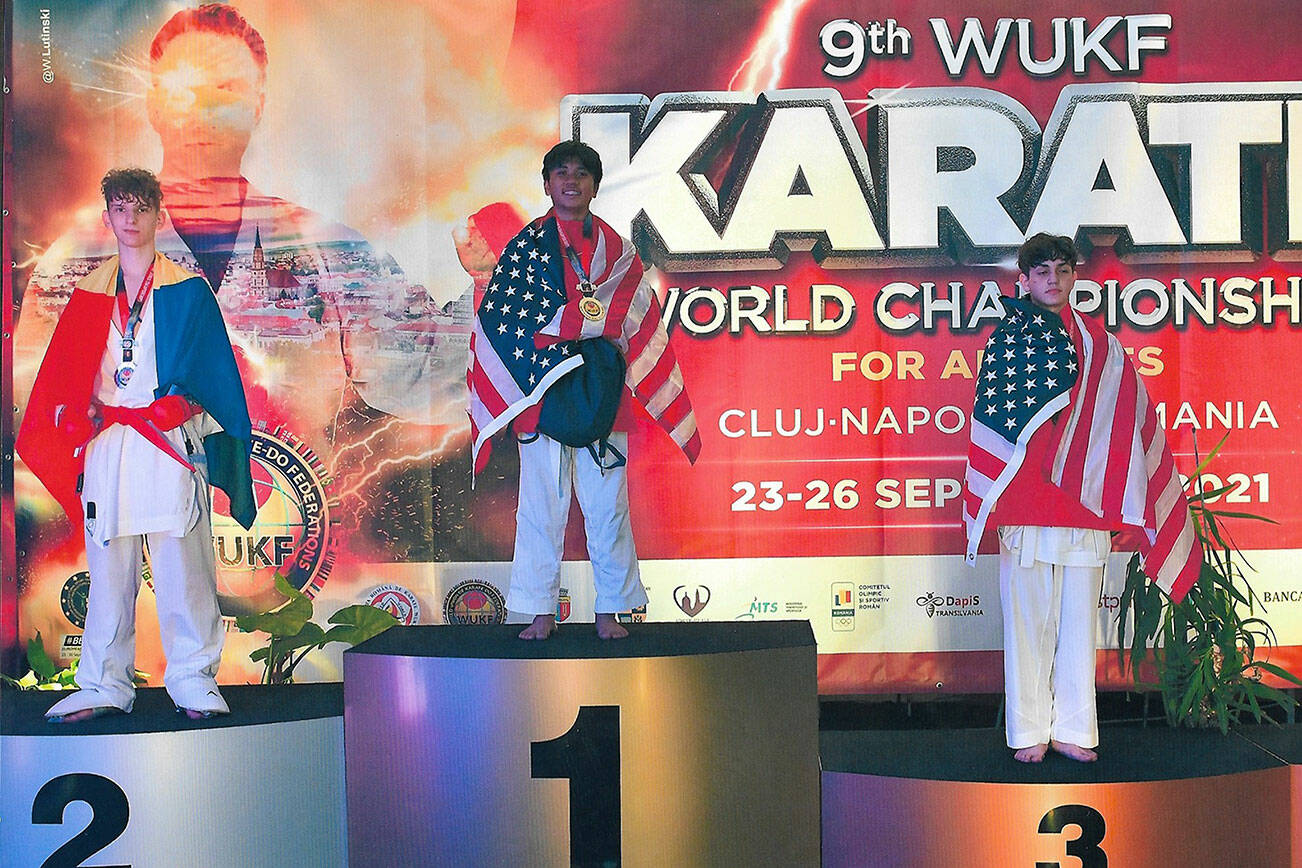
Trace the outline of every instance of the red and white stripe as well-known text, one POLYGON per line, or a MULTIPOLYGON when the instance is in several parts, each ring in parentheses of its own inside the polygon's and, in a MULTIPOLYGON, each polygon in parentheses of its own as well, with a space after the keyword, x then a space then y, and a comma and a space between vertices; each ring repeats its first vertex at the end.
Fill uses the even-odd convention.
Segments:
POLYGON ((642 266, 632 243, 622 237, 603 221, 594 219, 597 236, 591 267, 596 298, 603 304, 604 316, 597 320, 589 320, 580 312, 577 298, 563 305, 554 318, 538 332, 560 340, 572 340, 601 337, 614 341, 625 355, 627 369, 625 382, 638 400, 693 463, 698 457, 701 445, 694 412, 663 319, 660 304, 650 284, 645 280, 642 266))
POLYGON ((522 392, 505 368, 482 329, 480 319, 475 317, 470 339, 470 353, 471 365, 467 373, 467 384, 470 394, 469 410, 472 432, 472 461, 475 473, 480 472, 487 463, 490 452, 484 447, 495 434, 502 430, 524 410, 538 403, 540 397, 555 380, 582 363, 581 356, 575 355, 551 369, 529 393, 522 392))
POLYGON ((1056 454, 1051 480, 1066 490, 1081 492, 1081 504, 1099 516, 1120 516, 1123 524, 1142 527, 1145 532, 1140 548, 1146 572, 1178 602, 1198 578, 1203 559, 1174 461, 1146 391, 1120 343, 1093 321, 1073 312, 1077 330, 1082 374, 1072 392, 1071 412, 1056 454))
POLYGON ((1051 480, 1065 491, 1079 492, 1081 504, 1098 516, 1118 517, 1122 523, 1144 529, 1140 550, 1146 573, 1178 603, 1197 579, 1201 568, 1201 551, 1172 456, 1148 395, 1118 340, 1093 321, 1073 312, 1080 374, 1070 394, 1047 403, 1026 426, 1016 444, 1010 444, 973 417, 964 495, 964 517, 968 535, 967 562, 973 562, 983 531, 999 497, 1020 468, 1030 436, 1064 407, 1070 408, 1054 458, 1051 480))
POLYGON ((972 415, 968 463, 965 474, 963 508, 968 541, 966 561, 974 565, 981 537, 1000 496, 1011 482, 1022 465, 1029 441, 1038 428, 1052 419, 1054 415, 1068 405, 1069 393, 1063 393, 1052 398, 1029 420, 1015 443, 1011 443, 984 424, 976 414, 972 415))

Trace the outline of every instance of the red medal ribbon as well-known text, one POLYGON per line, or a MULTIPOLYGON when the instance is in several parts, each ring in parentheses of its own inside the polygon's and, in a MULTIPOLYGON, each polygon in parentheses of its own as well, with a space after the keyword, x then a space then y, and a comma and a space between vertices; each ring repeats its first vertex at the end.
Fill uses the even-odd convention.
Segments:
POLYGON ((584 296, 591 296, 595 294, 595 286, 587 271, 583 266, 577 250, 569 240, 561 221, 558 217, 556 220, 559 238, 565 254, 578 279, 580 293, 584 296))
POLYGON ((131 313, 139 314, 147 300, 153 286, 152 278, 155 264, 151 262, 135 294, 135 300, 129 313, 126 298, 125 289, 116 293, 118 324, 120 332, 127 338, 133 338, 134 334, 128 335, 127 331, 131 313))

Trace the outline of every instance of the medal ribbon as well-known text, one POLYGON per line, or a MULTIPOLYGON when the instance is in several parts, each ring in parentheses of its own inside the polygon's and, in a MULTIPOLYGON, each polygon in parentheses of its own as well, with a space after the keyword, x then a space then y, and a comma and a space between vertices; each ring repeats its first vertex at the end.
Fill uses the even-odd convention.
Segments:
POLYGON ((596 289, 573 246, 567 236, 559 218, 557 218, 557 227, 560 240, 568 261, 579 278, 579 289, 582 295, 590 297, 595 296, 596 289))
POLYGON ((130 363, 133 358, 134 334, 138 326, 144 306, 153 288, 154 263, 152 261, 137 290, 135 300, 128 313, 126 298, 125 282, 121 270, 119 270, 119 281, 116 296, 118 323, 123 336, 121 344, 123 352, 123 363, 130 363))

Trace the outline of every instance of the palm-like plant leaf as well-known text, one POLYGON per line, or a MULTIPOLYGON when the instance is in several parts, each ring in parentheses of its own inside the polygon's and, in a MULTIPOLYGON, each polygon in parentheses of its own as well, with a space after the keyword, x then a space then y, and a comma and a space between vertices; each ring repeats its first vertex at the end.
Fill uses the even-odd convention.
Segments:
POLYGON ((1140 680, 1140 666, 1152 656, 1157 665, 1158 685, 1168 723, 1174 726, 1217 726, 1223 733, 1246 716, 1258 722, 1269 719, 1264 702, 1291 708, 1298 703, 1289 693, 1261 681, 1264 674, 1302 687, 1302 678, 1256 655, 1276 644, 1272 626, 1256 613, 1261 603, 1243 571, 1250 566, 1221 522, 1227 519, 1276 522, 1256 514, 1213 509, 1209 504, 1230 490, 1231 486, 1203 491, 1197 480, 1225 443, 1224 438, 1198 463, 1187 498, 1204 563, 1198 579, 1182 601, 1175 605, 1144 573, 1137 554, 1129 561, 1118 613, 1117 647, 1122 663, 1128 663, 1137 687, 1150 687, 1140 680))

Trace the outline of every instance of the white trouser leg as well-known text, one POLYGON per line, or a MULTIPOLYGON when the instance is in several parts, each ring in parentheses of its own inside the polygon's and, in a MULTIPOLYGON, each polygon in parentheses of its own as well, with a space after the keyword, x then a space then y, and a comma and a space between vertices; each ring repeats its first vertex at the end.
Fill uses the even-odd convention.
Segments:
POLYGON ((1023 567, 1017 554, 1001 546, 1000 583, 1003 617, 1007 744, 1017 750, 1054 739, 1093 749, 1098 743, 1095 680, 1095 614, 1103 567, 1064 566, 1033 560, 1023 567))
POLYGON ((1027 568, 1019 565, 1015 556, 1001 546, 1000 569, 1000 586, 1003 620, 1007 744, 1015 750, 1047 743, 1050 737, 1052 706, 1050 683, 1056 642, 1058 604, 1052 565, 1036 562, 1027 568))
POLYGON ((569 512, 572 488, 570 467, 566 463, 565 446, 543 434, 528 443, 519 443, 520 465, 519 496, 516 518, 517 525, 510 586, 506 601, 508 611, 534 615, 555 613, 557 604, 565 528, 569 512))
POLYGON ((115 707, 129 712, 134 704, 135 611, 142 553, 142 538, 138 536, 116 538, 101 546, 86 534, 87 566, 91 577, 86 621, 76 679, 79 691, 63 698, 47 711, 47 715, 65 714, 96 707, 115 707))
MULTIPOLYGON (((647 596, 641 582, 629 513, 626 465, 602 472, 586 449, 574 450, 574 471, 575 487, 584 519, 589 557, 593 566, 596 591, 595 613, 616 613, 647 604, 647 596)), ((609 442, 623 454, 628 455, 628 436, 623 431, 610 434, 609 442)))
POLYGON ((1098 745, 1096 701, 1096 614, 1102 579, 1103 568, 1059 565, 1061 606, 1058 621, 1058 638, 1052 677, 1053 711, 1050 734, 1052 739, 1090 748, 1098 745))
POLYGON ((229 708, 220 694, 216 681, 224 639, 215 583, 216 570, 209 509, 203 508, 195 527, 182 537, 150 533, 148 541, 162 645, 167 659, 164 683, 174 703, 180 707, 201 711, 229 712, 229 708))

